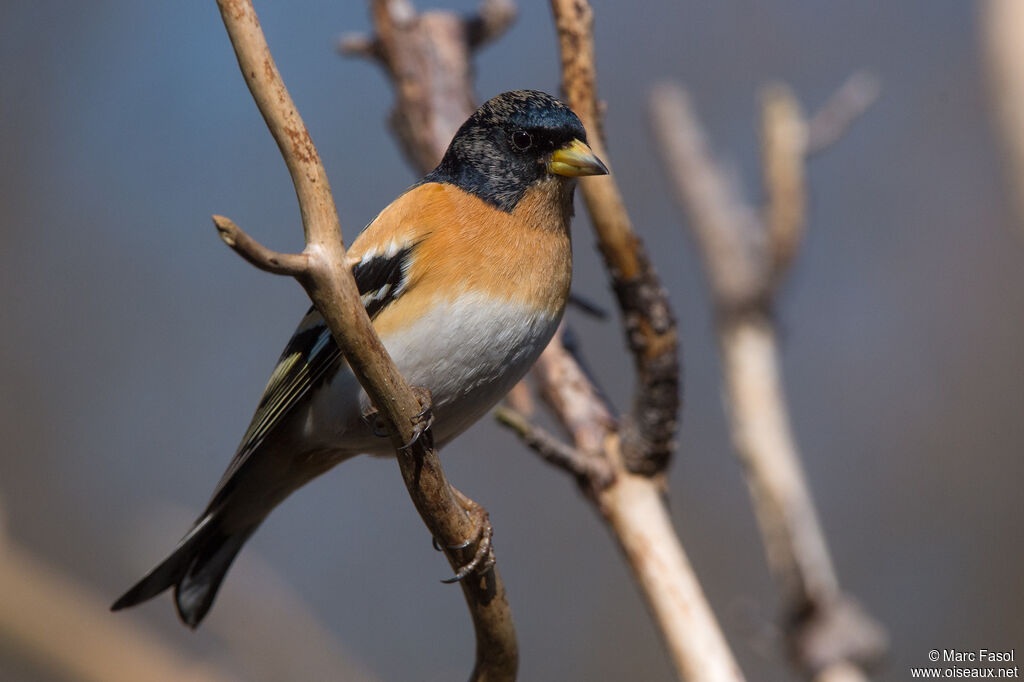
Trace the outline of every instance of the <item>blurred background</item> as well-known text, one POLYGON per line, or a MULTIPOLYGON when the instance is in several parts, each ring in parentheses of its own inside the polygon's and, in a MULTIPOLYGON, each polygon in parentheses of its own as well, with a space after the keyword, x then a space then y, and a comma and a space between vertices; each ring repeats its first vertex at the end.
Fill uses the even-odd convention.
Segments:
MULTIPOLYGON (((99 633, 119 622, 188 661, 247 680, 464 680, 473 659, 472 631, 459 590, 439 583, 450 571, 417 517, 393 461, 358 458, 315 481, 276 510, 243 551, 206 623, 194 634, 179 625, 166 595, 128 613, 108 614, 106 606, 169 551, 204 505, 244 431, 274 361, 309 302, 295 282, 258 272, 220 243, 208 216, 222 212, 266 244, 285 251, 302 247, 296 202, 284 165, 242 81, 214 3, 58 2, 0 3, 0 458, 0 607, 60 638, 70 618, 61 606, 78 603, 99 633), (43 581, 39 595, 12 594, 13 565, 43 581)), ((957 0, 648 2, 636 5, 595 0, 598 65, 611 156, 631 214, 671 295, 684 338, 687 401, 670 490, 673 519, 748 680, 793 679, 780 647, 776 598, 722 412, 719 365, 701 265, 667 188, 646 121, 651 85, 668 78, 686 85, 719 155, 733 161, 752 201, 759 201, 755 93, 770 78, 787 81, 811 112, 853 71, 864 68, 881 78, 883 96, 837 145, 809 162, 810 227, 780 308, 785 376, 798 440, 843 586, 890 630, 891 651, 876 679, 901 680, 935 648, 1024 649, 1024 525, 1019 487, 1024 467, 1024 235, 1012 213, 989 104, 978 5, 957 0)), ((443 453, 451 481, 488 508, 520 638, 522 680, 672 680, 669 661, 612 541, 568 477, 547 467, 487 418, 443 453)), ((339 34, 370 29, 362 2, 258 3, 273 54, 327 165, 347 240, 415 179, 386 129, 393 93, 380 68, 333 52, 339 34)), ((517 87, 559 91, 556 41, 547 3, 521 2, 519 22, 477 60, 479 98, 517 87)), ((632 380, 618 325, 570 315, 589 359, 614 401, 627 402, 632 380)), ((0 679, 29 682, 67 679, 59 664, 0 632, 0 679)), ((574 228, 577 291, 611 308, 613 303, 581 209, 574 228)), ((437 2, 467 12, 472 2, 437 2)))

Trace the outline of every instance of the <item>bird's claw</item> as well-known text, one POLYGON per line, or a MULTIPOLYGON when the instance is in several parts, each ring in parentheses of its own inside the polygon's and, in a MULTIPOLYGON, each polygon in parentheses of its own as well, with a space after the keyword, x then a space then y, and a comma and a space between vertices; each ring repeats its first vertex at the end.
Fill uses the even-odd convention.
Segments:
MULTIPOLYGON (((421 387, 412 387, 412 391, 417 398, 421 406, 421 410, 412 417, 413 427, 413 436, 409 442, 402 446, 402 450, 407 450, 419 440, 432 424, 434 419, 432 412, 432 398, 429 390, 421 387)), ((377 409, 370 406, 361 416, 362 420, 372 431, 377 438, 389 438, 390 434, 377 409)))
POLYGON ((402 450, 407 450, 420 440, 432 425, 434 420, 432 409, 432 397, 430 391, 423 387, 419 387, 413 386, 412 391, 420 403, 421 409, 412 419, 413 427, 413 435, 409 442, 402 446, 402 450))
MULTIPOLYGON (((480 574, 485 573, 495 565, 496 561, 493 550, 493 528, 489 520, 489 516, 485 509, 455 490, 460 503, 470 516, 476 520, 476 530, 472 536, 464 542, 457 545, 448 547, 449 550, 463 550, 477 542, 477 547, 471 560, 459 568, 451 578, 443 579, 441 583, 450 584, 459 582, 474 574, 480 574)), ((441 551, 438 541, 435 537, 432 542, 436 550, 441 551)))

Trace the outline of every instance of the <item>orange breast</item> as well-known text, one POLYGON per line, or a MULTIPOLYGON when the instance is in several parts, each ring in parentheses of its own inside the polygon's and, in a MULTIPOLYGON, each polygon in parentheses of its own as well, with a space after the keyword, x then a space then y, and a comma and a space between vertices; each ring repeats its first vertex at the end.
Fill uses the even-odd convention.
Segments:
POLYGON ((395 304, 412 313, 415 307, 431 305, 441 298, 453 300, 468 292, 474 292, 502 301, 525 303, 551 314, 560 314, 568 296, 572 265, 569 229, 570 197, 563 181, 554 179, 531 188, 511 213, 502 212, 478 198, 451 185, 428 183, 410 190, 386 208, 353 244, 349 252, 350 259, 357 260, 370 250, 386 250, 390 243, 419 242, 409 271, 406 292, 395 304))

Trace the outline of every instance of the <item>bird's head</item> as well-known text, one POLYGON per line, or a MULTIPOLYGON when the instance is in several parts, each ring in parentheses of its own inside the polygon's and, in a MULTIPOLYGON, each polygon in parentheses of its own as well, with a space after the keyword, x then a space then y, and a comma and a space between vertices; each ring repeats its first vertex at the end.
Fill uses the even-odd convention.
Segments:
POLYGON ((586 131, 576 114, 560 101, 542 92, 531 90, 517 90, 504 93, 487 101, 459 128, 439 166, 427 176, 426 180, 452 183, 505 211, 511 211, 532 185, 553 180, 566 182, 580 176, 607 174, 608 170, 587 145, 586 131))

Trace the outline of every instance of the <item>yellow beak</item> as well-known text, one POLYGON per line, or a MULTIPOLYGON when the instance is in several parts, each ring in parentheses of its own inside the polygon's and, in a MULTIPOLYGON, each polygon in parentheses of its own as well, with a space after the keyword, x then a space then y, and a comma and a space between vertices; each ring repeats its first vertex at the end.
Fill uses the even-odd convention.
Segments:
POLYGON ((573 177, 608 174, 609 170, 593 152, 588 145, 578 139, 574 139, 569 144, 555 151, 547 165, 547 170, 551 173, 569 177, 573 177))

